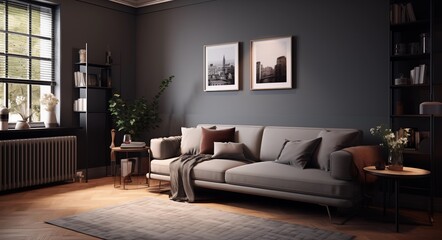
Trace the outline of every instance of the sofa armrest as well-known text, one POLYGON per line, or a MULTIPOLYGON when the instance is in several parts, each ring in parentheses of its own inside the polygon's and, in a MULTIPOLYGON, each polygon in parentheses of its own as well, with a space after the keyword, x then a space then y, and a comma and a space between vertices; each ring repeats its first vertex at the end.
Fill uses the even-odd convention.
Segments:
POLYGON ((332 152, 330 156, 330 173, 333 178, 341 180, 353 180, 356 176, 357 175, 354 163, 352 154, 349 152, 344 150, 340 150, 338 151, 332 152))
POLYGON ((378 145, 369 145, 365 146, 357 146, 345 148, 339 151, 332 153, 330 158, 331 169, 331 173, 333 177, 337 179, 348 180, 357 177, 360 182, 367 183, 371 183, 377 180, 377 177, 370 175, 366 175, 363 168, 367 166, 373 166, 378 162, 383 160, 381 147, 378 145))
POLYGON ((170 136, 172 137, 153 138, 150 142, 150 147, 153 159, 165 159, 174 157, 179 156, 181 152, 180 148, 181 140, 181 136, 170 136))

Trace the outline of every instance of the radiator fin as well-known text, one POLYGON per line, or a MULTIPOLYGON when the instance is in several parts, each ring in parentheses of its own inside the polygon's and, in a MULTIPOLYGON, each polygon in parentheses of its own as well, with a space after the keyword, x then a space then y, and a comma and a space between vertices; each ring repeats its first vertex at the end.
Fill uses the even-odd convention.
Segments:
POLYGON ((35 138, 26 139, 6 140, 0 141, 0 191, 32 186, 49 183, 62 181, 71 180, 75 177, 77 162, 77 141, 76 136, 63 136, 59 137, 35 138))

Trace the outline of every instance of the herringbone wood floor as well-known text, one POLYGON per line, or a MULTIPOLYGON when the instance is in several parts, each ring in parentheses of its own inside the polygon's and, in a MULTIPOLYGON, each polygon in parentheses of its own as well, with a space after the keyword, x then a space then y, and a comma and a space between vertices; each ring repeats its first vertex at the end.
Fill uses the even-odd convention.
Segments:
MULTIPOLYGON (((87 183, 70 183, 11 193, 4 193, 0 195, 0 239, 95 239, 88 236, 43 223, 44 221, 117 204, 149 196, 168 200, 168 193, 156 193, 150 192, 145 188, 140 188, 133 190, 122 190, 114 188, 112 178, 104 178, 91 180, 87 183)), ((442 213, 436 213, 434 226, 407 224, 400 225, 401 233, 395 233, 393 223, 384 221, 381 211, 375 208, 366 208, 344 225, 338 225, 330 224, 324 207, 281 200, 215 191, 204 191, 205 200, 195 204, 227 211, 284 221, 312 227, 344 232, 353 235, 358 239, 394 240, 399 239, 442 239, 442 213)), ((401 210, 402 219, 410 219, 425 223, 426 219, 426 212, 419 211, 401 210)), ((387 218, 392 219, 392 213, 388 212, 387 218)))

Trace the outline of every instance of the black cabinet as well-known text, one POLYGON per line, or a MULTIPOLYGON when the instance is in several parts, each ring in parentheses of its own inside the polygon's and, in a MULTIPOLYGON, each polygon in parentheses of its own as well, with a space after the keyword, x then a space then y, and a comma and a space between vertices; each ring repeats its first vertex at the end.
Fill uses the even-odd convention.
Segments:
MULTIPOLYGON (((423 168, 432 171, 435 192, 437 196, 442 196, 442 167, 441 160, 442 151, 440 147, 442 143, 442 118, 438 116, 420 114, 419 107, 422 102, 442 101, 442 56, 441 52, 442 46, 442 2, 437 0, 390 0, 390 7, 390 121, 392 130, 397 131, 401 128, 413 128, 413 136, 409 139, 413 142, 406 150, 404 154, 404 166, 423 168)), ((415 181, 406 182, 403 187, 418 192, 422 183, 415 181)))

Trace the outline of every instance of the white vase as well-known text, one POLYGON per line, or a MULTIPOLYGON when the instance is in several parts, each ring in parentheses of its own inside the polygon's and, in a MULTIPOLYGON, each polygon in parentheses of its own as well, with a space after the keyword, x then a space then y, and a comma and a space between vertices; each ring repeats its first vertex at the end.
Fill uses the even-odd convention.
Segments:
POLYGON ((19 130, 28 129, 30 128, 30 126, 28 122, 24 120, 17 120, 15 127, 15 129, 19 130))
POLYGON ((58 127, 57 119, 56 118, 55 109, 50 109, 52 110, 45 110, 43 116, 43 120, 46 128, 49 128, 58 127))

